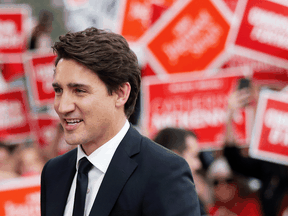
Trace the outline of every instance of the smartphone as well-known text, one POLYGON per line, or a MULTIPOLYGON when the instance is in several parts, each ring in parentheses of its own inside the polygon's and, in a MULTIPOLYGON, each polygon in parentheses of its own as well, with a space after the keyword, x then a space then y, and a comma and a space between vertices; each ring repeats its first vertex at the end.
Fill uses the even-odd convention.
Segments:
POLYGON ((238 80, 238 90, 240 90, 244 88, 250 88, 251 82, 250 84, 250 79, 246 78, 242 78, 238 80))

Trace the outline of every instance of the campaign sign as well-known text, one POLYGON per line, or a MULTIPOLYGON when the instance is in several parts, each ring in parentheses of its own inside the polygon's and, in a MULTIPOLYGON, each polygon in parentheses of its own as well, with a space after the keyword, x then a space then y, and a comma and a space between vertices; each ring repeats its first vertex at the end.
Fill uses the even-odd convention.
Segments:
POLYGON ((233 12, 235 12, 236 7, 239 0, 223 0, 231 10, 233 12))
POLYGON ((1 140, 14 141, 22 141, 30 136, 30 126, 29 122, 30 119, 28 111, 29 111, 29 105, 27 99, 25 90, 19 89, 12 90, 5 92, 0 93, 0 117, 1 115, 0 124, 0 134, 1 140))
POLYGON ((283 87, 287 85, 288 83, 288 69, 260 61, 255 60, 250 58, 238 55, 233 54, 231 53, 227 59, 223 63, 221 67, 222 68, 236 67, 245 66, 249 66, 251 69, 251 76, 253 80, 253 83, 255 83, 263 85, 278 85, 279 87, 283 87))
POLYGON ((58 124, 59 124, 59 119, 47 114, 39 114, 35 117, 36 125, 35 127, 36 131, 37 143, 41 146, 39 147, 43 147, 52 143, 55 137, 58 124))
POLYGON ((37 175, 32 177, 24 177, 6 180, 2 180, 0 183, 0 215, 3 216, 28 216, 26 215, 41 216, 40 209, 40 177, 41 176, 37 175))
MULTIPOLYGON (((143 114, 142 119, 143 133, 153 139, 159 130, 168 127, 179 127, 194 131, 197 135, 200 144, 200 148, 220 148, 223 144, 227 113, 228 97, 235 88, 238 79, 244 76, 238 75, 206 77, 196 77, 187 73, 187 75, 174 74, 169 76, 164 80, 157 79, 152 77, 145 77, 143 80, 143 87, 142 91, 143 97, 143 114)), ((240 113, 235 120, 235 128, 240 131, 238 138, 242 139, 241 143, 245 143, 247 138, 246 127, 246 121, 249 117, 240 113)))
POLYGON ((123 13, 120 17, 119 33, 125 37, 129 43, 134 43, 138 41, 150 27, 153 13, 153 5, 158 5, 167 8, 169 7, 178 0, 161 0, 163 1, 155 0, 125 0, 120 2, 122 5, 120 7, 123 13))
POLYGON ((34 53, 30 59, 27 63, 27 67, 25 67, 25 71, 29 79, 30 84, 32 89, 32 94, 36 105, 46 105, 53 102, 54 96, 55 96, 53 86, 52 88, 53 77, 55 66, 56 55, 52 54, 53 53, 46 54, 42 54, 34 53))
POLYGON ((30 8, 26 5, 20 6, 22 5, 10 5, 9 7, 4 5, 0 7, 0 53, 20 53, 26 50, 27 42, 27 38, 25 26, 29 17, 30 13, 30 8))
POLYGON ((24 76, 25 75, 24 68, 23 59, 23 55, 21 54, 2 54, 1 56, 0 54, 1 64, 0 62, 1 72, 3 77, 6 82, 9 82, 14 81, 14 80, 24 76))
POLYGON ((270 90, 263 90, 260 92, 259 99, 256 114, 255 122, 253 130, 249 152, 249 154, 253 157, 265 160, 282 164, 288 165, 288 96, 287 92, 278 92, 270 90))
POLYGON ((288 48, 288 4, 285 5, 285 1, 279 0, 263 0, 259 1, 251 0, 240 0, 236 9, 236 14, 239 18, 240 22, 235 29, 237 31, 231 31, 232 44, 233 42, 236 48, 236 52, 242 52, 243 55, 250 56, 256 59, 263 60, 263 56, 268 61, 275 64, 283 64, 286 68, 288 64, 288 58, 287 54, 288 48), (277 63, 274 61, 277 60, 277 63))
POLYGON ((156 72, 167 74, 181 73, 186 72, 199 71, 208 68, 215 58, 223 52, 230 27, 229 19, 232 19, 232 13, 224 3, 216 0, 186 0, 184 1, 178 1, 168 9, 165 13, 151 28, 143 38, 143 43, 147 43, 147 58, 151 59, 151 65, 156 72))

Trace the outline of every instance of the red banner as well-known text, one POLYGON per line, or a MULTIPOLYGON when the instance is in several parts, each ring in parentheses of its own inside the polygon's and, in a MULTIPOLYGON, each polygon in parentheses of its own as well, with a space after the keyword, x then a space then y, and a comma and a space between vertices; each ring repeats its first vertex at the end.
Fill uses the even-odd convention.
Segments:
MULTIPOLYGON (((224 132, 226 121, 226 110, 228 102, 228 96, 235 87, 238 78, 242 77, 240 69, 233 69, 234 74, 238 75, 212 77, 208 78, 201 77, 201 78, 191 75, 170 75, 167 79, 163 80, 156 79, 151 77, 147 77, 143 79, 143 114, 142 118, 143 122, 143 132, 152 139, 156 135, 158 131, 166 127, 178 127, 192 130, 197 134, 201 148, 218 148, 222 146, 224 138, 224 132)), ((249 136, 247 132, 247 124, 249 117, 247 113, 239 113, 235 118, 234 128, 241 143, 246 143, 249 136)))
POLYGON ((254 127, 249 152, 249 154, 253 157, 282 164, 288 165, 288 99, 288 92, 276 92, 269 90, 263 90, 260 94, 257 109, 254 127))
POLYGON ((23 59, 23 55, 21 54, 4 54, 0 56, 1 62, 1 69, 2 75, 5 81, 8 82, 14 81, 14 80, 24 76, 25 75, 24 68, 23 59))
POLYGON ((232 14, 230 10, 226 7, 224 3, 216 7, 218 1, 206 0, 187 0, 185 1, 179 1, 172 5, 158 21, 152 27, 143 38, 143 40, 147 45, 147 58, 151 58, 150 63, 154 70, 158 73, 158 71, 165 74, 181 73, 186 72, 199 71, 205 69, 223 52, 230 27, 229 19, 232 14))
POLYGON ((42 147, 46 145, 51 144, 56 135, 56 133, 57 127, 59 123, 59 119, 47 114, 38 114, 35 118, 36 124, 35 122, 36 131, 37 143, 42 147))
POLYGON ((267 61, 278 65, 281 64, 286 67, 288 63, 287 50, 288 52, 288 35, 287 31, 288 27, 288 9, 287 2, 285 6, 285 1, 275 0, 263 0, 259 1, 250 0, 239 1, 236 11, 236 15, 240 20, 239 24, 235 28, 236 32, 232 31, 232 43, 234 43, 236 48, 236 52, 240 52, 248 57, 252 57, 261 61, 267 61))
POLYGON ((15 215, 20 216, 25 216, 29 215, 34 216, 40 216, 40 177, 39 175, 31 177, 25 177, 6 180, 0 182, 0 216, 13 216, 15 215))
POLYGON ((26 50, 27 42, 27 32, 26 27, 27 21, 30 15, 30 8, 26 5, 14 5, 9 7, 4 5, 0 7, 0 53, 20 53, 26 50))
POLYGON ((283 87, 287 85, 288 83, 288 70, 285 68, 259 61, 247 57, 236 55, 230 54, 228 59, 223 63, 222 68, 236 67, 243 66, 247 66, 251 68, 251 76, 253 80, 253 82, 258 84, 265 85, 278 85, 279 87, 283 87))
POLYGON ((144 34, 149 28, 151 24, 151 20, 155 19, 153 12, 154 12, 153 8, 155 5, 166 8, 170 7, 173 3, 178 0, 165 0, 161 1, 155 0, 127 0, 121 1, 122 7, 124 12, 123 13, 120 32, 128 41, 134 43, 138 41, 144 34))
POLYGON ((1 115, 0 124, 0 134, 1 140, 15 141, 16 142, 25 139, 30 136, 30 125, 29 106, 26 95, 25 91, 21 89, 11 90, 9 92, 5 92, 0 94, 0 117, 1 115))
POLYGON ((25 71, 29 79, 35 104, 38 105, 45 105, 53 103, 54 97, 55 96, 54 91, 52 86, 54 70, 55 68, 54 62, 55 64, 56 55, 50 53, 48 54, 33 54, 32 58, 28 61, 27 62, 27 68, 25 68, 25 71))
POLYGON ((238 0, 223 0, 231 10, 233 12, 235 12, 236 7, 238 2, 238 0))

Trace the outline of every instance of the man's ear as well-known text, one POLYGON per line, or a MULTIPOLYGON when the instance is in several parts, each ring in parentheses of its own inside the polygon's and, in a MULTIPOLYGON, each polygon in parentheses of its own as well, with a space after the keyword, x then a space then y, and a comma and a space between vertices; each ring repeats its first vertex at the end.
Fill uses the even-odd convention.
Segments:
POLYGON ((130 94, 131 88, 130 84, 131 83, 127 82, 123 84, 122 84, 116 92, 117 96, 116 105, 116 107, 119 107, 124 106, 128 99, 130 94))

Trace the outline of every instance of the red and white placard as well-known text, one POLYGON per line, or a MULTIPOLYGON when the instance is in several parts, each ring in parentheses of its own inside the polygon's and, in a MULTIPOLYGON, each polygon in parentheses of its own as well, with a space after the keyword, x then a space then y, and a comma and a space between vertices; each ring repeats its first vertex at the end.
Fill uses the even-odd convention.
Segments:
MULTIPOLYGON (((161 80, 154 77, 145 77, 143 80, 143 103, 142 130, 144 134, 153 139, 158 131, 166 127, 178 127, 192 130, 197 134, 199 143, 201 149, 214 148, 219 148, 223 145, 226 120, 226 111, 228 103, 228 97, 235 87, 239 78, 243 76, 243 68, 239 69, 233 68, 234 75, 207 77, 194 76, 190 74, 176 74, 168 76, 166 80, 161 80)), ((247 144, 247 140, 249 136, 247 123, 249 118, 248 113, 240 113, 235 120, 235 127, 238 133, 239 142, 247 144)))
POLYGON ((58 118, 55 118, 55 117, 48 114, 36 114, 38 115, 34 117, 35 123, 35 131, 34 131, 36 136, 37 142, 40 146, 41 147, 43 147, 52 143, 57 133, 56 131, 59 123, 60 122, 58 118))
POLYGON ((223 0, 233 13, 234 12, 235 12, 236 7, 239 0, 223 0))
POLYGON ((119 14, 120 22, 118 32, 126 38, 129 43, 137 43, 138 41, 145 33, 150 27, 153 14, 153 5, 158 5, 167 8, 169 7, 178 0, 161 0, 163 1, 155 0, 124 0, 120 2, 120 9, 121 13, 119 14))
POLYGON ((231 11, 222 1, 214 0, 185 0, 181 1, 178 1, 169 8, 154 24, 141 39, 140 43, 147 44, 147 57, 151 66, 157 73, 164 74, 170 74, 187 72, 198 71, 208 68, 211 63, 224 52, 226 41, 230 27, 230 21, 233 15, 231 11))
POLYGON ((27 29, 28 20, 31 15, 31 8, 27 5, 7 5, 3 4, 5 5, 0 6, 0 53, 20 53, 26 50, 27 46, 27 32, 26 27, 27 29))
POLYGON ((1 68, 1 72, 3 77, 6 82, 10 82, 22 77, 25 75, 24 68, 24 59, 25 54, 0 54, 1 68))
POLYGON ((52 88, 53 77, 55 66, 56 55, 52 53, 41 54, 37 53, 33 53, 25 66, 25 72, 29 80, 29 82, 32 92, 33 97, 35 104, 41 106, 41 105, 45 105, 53 103, 54 95, 55 97, 53 86, 52 88))
POLYGON ((253 83, 263 85, 270 85, 274 86, 276 85, 282 88, 288 84, 288 70, 287 68, 279 67, 279 66, 267 63, 246 57, 238 55, 235 55, 231 53, 227 59, 222 64, 221 68, 237 67, 244 66, 248 66, 251 68, 251 72, 250 77, 252 77, 253 83))
POLYGON ((24 177, 6 180, 2 180, 0 183, 0 215, 3 216, 13 216, 11 215, 24 216, 30 215, 36 216, 40 216, 40 175, 29 177, 24 177))
POLYGON ((255 122, 253 130, 249 152, 249 154, 253 157, 265 160, 282 164, 288 165, 288 92, 278 92, 270 90, 263 90, 260 92, 259 99, 256 114, 255 122))
POLYGON ((229 43, 233 44, 234 52, 260 61, 264 61, 273 64, 287 68, 288 66, 288 58, 287 54, 288 48, 288 5, 282 0, 263 0, 259 1, 251 0, 242 0, 238 2, 235 14, 238 20, 235 19, 234 27, 229 36, 229 43))
POLYGON ((22 141, 26 139, 30 136, 30 124, 29 105, 27 100, 26 91, 22 89, 14 89, 16 90, 11 90, 4 92, 0 93, 0 117, 1 115, 0 124, 0 139, 6 141, 11 142, 15 142, 22 141))

